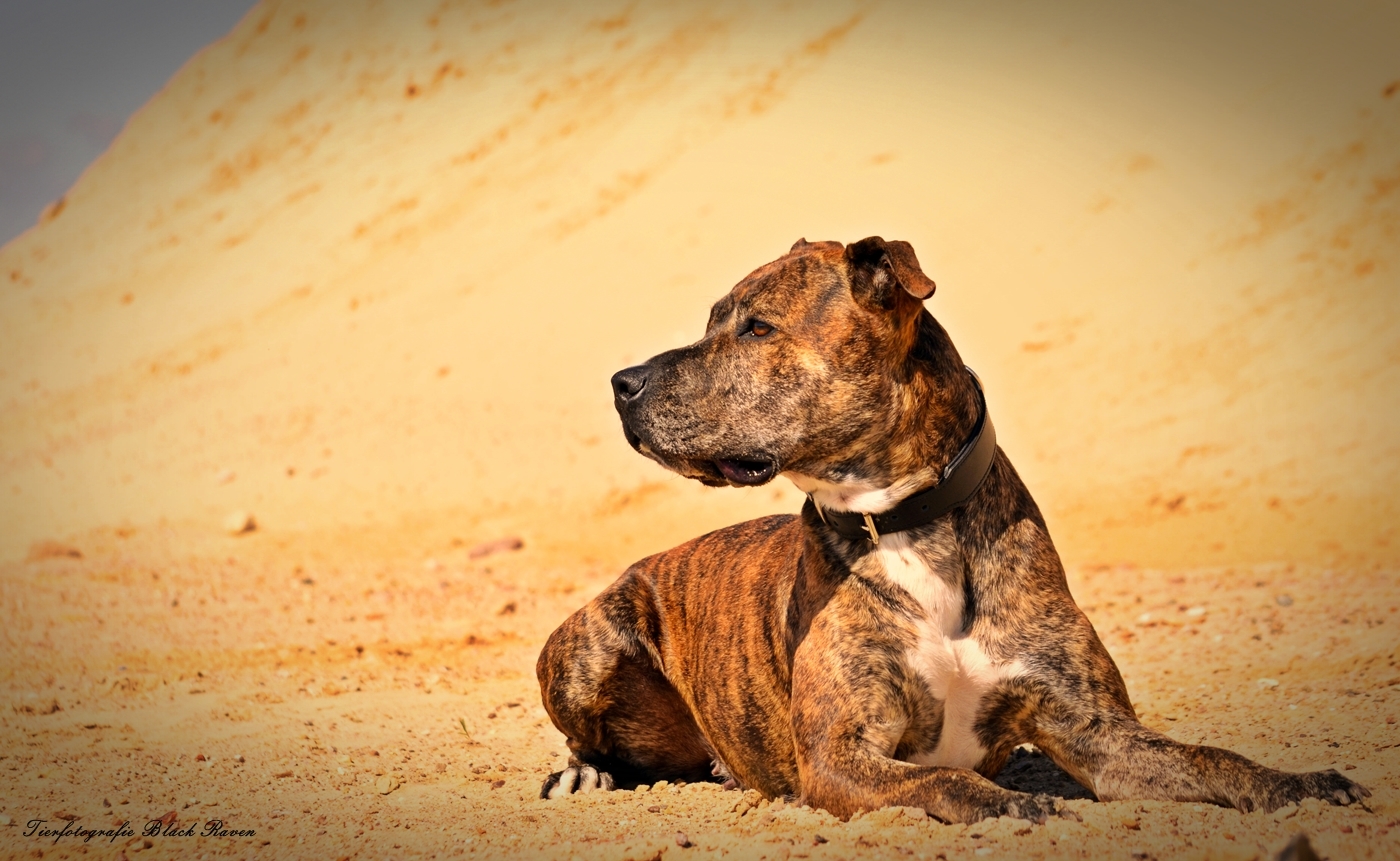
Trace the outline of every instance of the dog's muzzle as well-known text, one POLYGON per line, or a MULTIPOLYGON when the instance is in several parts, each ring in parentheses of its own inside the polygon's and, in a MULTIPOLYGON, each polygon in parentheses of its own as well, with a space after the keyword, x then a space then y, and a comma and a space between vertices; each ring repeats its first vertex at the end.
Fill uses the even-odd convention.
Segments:
POLYGON ((669 456, 652 448, 653 442, 645 439, 634 424, 636 411, 642 406, 640 401, 646 391, 652 368, 645 364, 626 368, 614 374, 611 379, 615 407, 620 417, 625 438, 634 449, 655 459, 672 469, 711 485, 755 486, 765 484, 778 474, 779 467, 777 459, 765 453, 744 453, 737 456, 669 456))

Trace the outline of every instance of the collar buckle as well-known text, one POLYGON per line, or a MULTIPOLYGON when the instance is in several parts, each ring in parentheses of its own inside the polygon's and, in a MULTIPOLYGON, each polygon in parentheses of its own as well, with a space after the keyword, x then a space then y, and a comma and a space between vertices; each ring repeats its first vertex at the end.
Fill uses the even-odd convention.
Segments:
POLYGON ((864 523, 864 528, 872 544, 878 547, 880 536, 876 528, 875 523, 870 513, 863 513, 864 523))

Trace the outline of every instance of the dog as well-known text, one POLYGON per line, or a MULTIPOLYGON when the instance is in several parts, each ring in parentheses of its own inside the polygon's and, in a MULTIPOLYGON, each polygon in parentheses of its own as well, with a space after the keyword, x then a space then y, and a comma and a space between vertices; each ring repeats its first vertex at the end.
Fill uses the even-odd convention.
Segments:
POLYGON ((771 516, 724 528, 638 562, 549 636, 536 665, 544 707, 572 750, 568 766, 545 779, 544 799, 649 782, 713 779, 827 810, 840 817, 892 805, 917 806, 940 821, 966 823, 1003 815, 1040 822, 1066 812, 1060 799, 1005 790, 991 781, 1017 746, 1030 742, 1099 798, 1208 802, 1247 811, 1269 811, 1309 797, 1349 805, 1370 793, 1334 770, 1295 774, 1267 768, 1229 750, 1181 743, 1140 724, 1113 659, 1072 597, 1043 517, 996 439, 981 385, 923 303, 935 290, 908 243, 871 237, 852 244, 798 241, 785 256, 755 270, 712 308, 703 339, 618 372, 611 380, 625 439, 635 450, 678 474, 711 486, 753 487, 783 475, 809 496, 799 515, 771 516))

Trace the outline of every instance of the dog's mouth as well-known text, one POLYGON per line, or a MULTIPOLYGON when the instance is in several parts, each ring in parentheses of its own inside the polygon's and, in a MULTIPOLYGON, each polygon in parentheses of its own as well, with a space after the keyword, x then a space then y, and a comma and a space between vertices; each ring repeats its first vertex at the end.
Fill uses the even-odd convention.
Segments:
POLYGON ((679 456, 664 449, 657 450, 643 436, 632 429, 624 419, 623 426, 624 435, 631 448, 683 476, 697 480, 708 486, 717 487, 730 486, 749 487, 762 485, 773 479, 780 472, 776 458, 765 454, 759 454, 730 458, 700 458, 679 456))
POLYGON ((758 458, 724 458, 716 459, 711 462, 716 470, 730 483, 737 486, 759 486, 771 480, 777 473, 777 464, 773 459, 765 457, 758 458))

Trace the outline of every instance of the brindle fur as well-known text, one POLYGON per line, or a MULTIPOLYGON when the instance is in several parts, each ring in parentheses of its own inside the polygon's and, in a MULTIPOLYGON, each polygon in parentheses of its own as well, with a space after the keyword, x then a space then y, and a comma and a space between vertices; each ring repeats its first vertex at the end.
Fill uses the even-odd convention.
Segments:
MULTIPOLYGON (((1001 815, 1040 820, 1060 810, 1057 800, 1005 790, 990 782, 1017 745, 1031 742, 1102 799, 1194 800, 1266 812, 1310 796, 1346 805, 1370 793, 1333 770, 1295 775, 1270 769, 1224 749, 1179 743, 1139 723, 1112 658, 1072 598, 1042 515, 1004 453, 998 450, 987 479, 964 506, 899 539, 962 605, 958 637, 972 638, 992 663, 1019 662, 1020 674, 1000 681, 976 703, 975 736, 985 753, 972 769, 910 763, 935 749, 944 730, 944 706, 909 660, 926 613, 916 598, 887 576, 872 542, 847 540, 826 528, 810 500, 798 516, 772 516, 722 529, 637 563, 553 633, 537 661, 544 705, 572 751, 570 766, 546 780, 542 796, 667 779, 702 780, 712 769, 770 797, 793 796, 841 816, 889 805, 917 806, 943 821, 968 822, 1001 815)), ((873 237, 851 245, 798 242, 786 256, 753 272, 714 306, 704 338, 615 377, 625 435, 634 448, 681 474, 714 486, 736 482, 716 465, 727 458, 772 464, 752 484, 782 472, 801 482, 890 489, 890 503, 935 481, 977 421, 977 395, 947 334, 921 304, 934 291, 908 244, 873 237), (745 329, 754 318, 773 327, 765 338, 745 329)))

